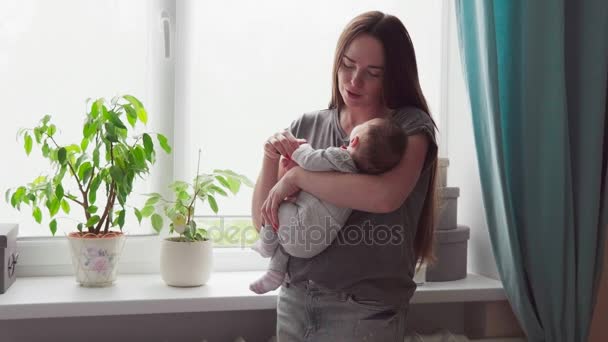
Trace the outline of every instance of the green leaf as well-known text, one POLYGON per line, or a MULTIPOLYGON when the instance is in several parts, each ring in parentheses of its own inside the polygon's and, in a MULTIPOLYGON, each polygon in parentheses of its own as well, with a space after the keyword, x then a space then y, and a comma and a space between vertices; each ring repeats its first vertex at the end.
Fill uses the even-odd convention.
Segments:
POLYGON ((87 157, 87 155, 86 154, 82 154, 76 161, 71 163, 75 169, 79 169, 83 162, 86 161, 87 157))
POLYGON ((78 169, 78 175, 83 184, 87 184, 88 179, 91 175, 93 170, 92 169, 91 163, 87 161, 87 162, 82 163, 78 169))
POLYGON ((225 176, 227 178, 235 178, 236 180, 241 182, 247 186, 252 187, 253 187, 253 183, 246 176, 239 174, 238 174, 231 170, 220 170, 216 169, 215 171, 214 169, 214 173, 225 176))
POLYGON ((49 125, 49 126, 47 130, 47 134, 51 137, 55 134, 56 130, 56 126, 53 124, 49 125))
POLYGON ((165 136, 161 134, 157 134, 157 138, 162 149, 168 154, 172 153, 171 152, 171 148, 166 137, 165 136))
POLYGON ((57 184, 55 191, 55 195, 59 201, 60 200, 63 198, 64 194, 64 190, 62 185, 61 184, 57 184))
POLYGON ((107 122, 103 125, 105 126, 106 134, 104 138, 109 141, 113 143, 117 143, 119 142, 115 126, 111 122, 107 122))
POLYGON ((125 217, 126 211, 124 210, 120 210, 122 211, 119 211, 117 220, 118 224, 121 229, 123 228, 125 221, 125 217))
POLYGON ((156 232, 160 232, 163 226, 163 218, 158 214, 153 214, 151 218, 152 225, 156 232))
POLYGON ((77 226, 77 230, 80 232, 82 232, 83 226, 84 226, 83 223, 79 223, 77 226))
POLYGON ((40 224, 42 220, 42 213, 39 207, 34 207, 32 214, 35 220, 38 224, 40 224))
POLYGON ((47 158, 48 157, 50 153, 50 149, 47 143, 45 142, 41 148, 43 157, 47 158))
POLYGON ((214 192, 218 193, 223 196, 228 196, 228 195, 224 190, 219 187, 215 185, 211 185, 209 188, 213 190, 214 192))
POLYGON ((90 113, 93 118, 97 118, 101 112, 101 110, 104 101, 103 98, 100 98, 93 102, 91 107, 91 111, 90 113))
POLYGON ((138 146, 133 149, 133 155, 139 166, 144 167, 146 166, 146 153, 144 149, 139 146, 138 146))
POLYGON ((207 234, 208 234, 206 230, 201 228, 202 229, 197 229, 197 236, 200 236, 200 240, 205 240, 207 236, 207 234))
POLYGON ((216 213, 218 212, 218 208, 217 203, 214 197, 210 195, 207 196, 207 197, 210 208, 212 209, 214 213, 216 213))
POLYGON ((126 129, 126 127, 115 112, 111 111, 107 112, 104 112, 104 116, 116 127, 124 129, 126 129))
POLYGON ((110 168, 110 174, 112 178, 117 184, 122 183, 123 180, 125 175, 124 174, 120 167, 119 167, 115 165, 110 168))
POLYGON ((142 104, 138 99, 133 96, 129 95, 126 95, 122 97, 127 100, 134 108, 136 112, 137 116, 142 123, 146 124, 147 122, 147 114, 142 104))
POLYGON ((195 236, 197 231, 196 222, 193 220, 191 220, 188 225, 188 229, 189 235, 193 241, 195 238, 195 236))
POLYGON ((57 228, 57 223, 55 219, 54 219, 49 223, 49 227, 53 236, 56 234, 57 228))
POLYGON ((219 175, 215 177, 220 183, 223 186, 228 189, 230 189, 230 185, 226 179, 222 176, 219 176, 219 175))
POLYGON ((67 152, 65 148, 63 147, 62 147, 57 150, 57 154, 58 160, 61 165, 64 165, 66 162, 67 152))
POLYGON ((183 191, 182 191, 178 193, 178 199, 184 202, 190 201, 190 196, 187 192, 183 191))
POLYGON ((181 181, 175 181, 169 185, 169 188, 173 190, 173 191, 177 193, 183 191, 187 190, 188 186, 189 186, 188 183, 181 181))
POLYGON ((22 201, 22 200, 26 193, 26 189, 23 185, 16 190, 11 199, 11 204, 13 207, 17 207, 18 210, 20 206, 19 205, 22 201))
POLYGON ((135 126, 137 119, 137 115, 135 110, 131 106, 127 105, 122 105, 122 106, 125 111, 127 118, 127 120, 132 127, 136 127, 135 126))
POLYGON ((39 144, 41 143, 42 139, 42 133, 40 129, 41 128, 36 127, 34 130, 34 134, 36 142, 39 144))
POLYGON ((45 125, 50 121, 51 117, 50 115, 45 115, 41 121, 42 124, 45 125))
POLYGON ((141 107, 137 109, 137 116, 141 122, 143 122, 145 125, 147 122, 147 114, 146 110, 142 107, 141 107))
MULTIPOLYGON (((44 193, 46 195, 47 199, 52 199, 50 198, 54 197, 54 193, 53 189, 52 184, 51 182, 47 182, 45 186, 44 193)), ((50 205, 49 208, 50 210, 50 205)))
POLYGON ((145 205, 146 207, 150 206, 154 206, 155 204, 159 202, 160 198, 161 197, 156 196, 152 196, 146 201, 145 205))
POLYGON ((154 148, 153 143, 151 138, 148 134, 144 133, 142 137, 143 142, 146 155, 146 158, 151 161, 151 157, 154 152, 154 148))
POLYGON ((67 152, 70 153, 80 153, 81 151, 80 146, 76 144, 71 144, 65 147, 67 152))
POLYGON ((227 180, 230 186, 230 190, 233 194, 237 194, 240 188, 240 183, 241 182, 234 178, 228 178, 227 180))
POLYGON ((139 223, 140 225, 142 220, 142 215, 140 211, 136 208, 134 208, 134 210, 135 216, 136 216, 139 223))
POLYGON ((63 199, 61 202, 61 207, 63 211, 65 214, 69 214, 70 210, 70 206, 67 200, 63 199))
POLYGON ((51 217, 55 215, 59 212, 61 205, 61 201, 56 198, 52 198, 54 199, 49 200, 48 206, 50 214, 51 217))
POLYGON ((140 212, 143 217, 147 217, 151 216, 154 212, 154 207, 148 206, 144 206, 146 207, 142 208, 141 212, 140 212))
POLYGON ((97 206, 92 205, 87 208, 87 212, 93 214, 97 212, 98 208, 97 206))
POLYGON ((31 152, 33 143, 32 138, 29 134, 26 133, 24 139, 24 145, 25 151, 28 156, 31 152))
POLYGON ((100 163, 99 165, 100 156, 99 145, 94 149, 93 154, 93 163, 94 167, 99 167, 100 163))
POLYGON ((80 146, 83 152, 86 151, 87 148, 89 144, 89 139, 87 138, 83 138, 81 142, 80 146))
POLYGON ((8 203, 10 203, 10 196, 11 190, 9 187, 5 193, 5 201, 8 203))
POLYGON ((90 217, 86 223, 85 225, 88 227, 90 227, 96 224, 100 221, 100 217, 97 215, 93 215, 95 216, 90 217))
POLYGON ((98 126, 97 122, 93 121, 85 123, 85 124, 83 128, 83 134, 84 138, 89 139, 97 132, 98 126))
MULTIPOLYGON (((97 188, 98 188, 100 182, 101 182, 100 180, 97 182, 97 187, 96 185, 94 190, 93 191, 93 187, 96 183, 93 183, 90 190, 89 191, 88 197, 89 201, 90 204, 94 204, 96 201, 97 188)), ((97 176, 96 179, 98 178, 97 176)))

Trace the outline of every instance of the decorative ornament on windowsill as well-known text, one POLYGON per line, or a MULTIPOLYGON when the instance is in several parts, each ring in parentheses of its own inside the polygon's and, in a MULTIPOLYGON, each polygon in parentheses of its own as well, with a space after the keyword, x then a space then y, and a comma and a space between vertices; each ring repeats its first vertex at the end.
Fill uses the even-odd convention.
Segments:
POLYGON ((70 203, 83 211, 83 217, 76 226, 76 230, 67 234, 77 282, 86 287, 100 287, 112 285, 116 278, 116 267, 125 242, 125 236, 122 231, 127 213, 128 201, 136 177, 145 178, 156 159, 156 153, 151 135, 156 137, 160 146, 167 154, 172 151, 165 136, 159 133, 145 133, 129 136, 139 123, 147 124, 147 113, 141 102, 134 96, 126 95, 112 98, 109 105, 103 97, 92 102, 86 115, 82 131, 82 140, 77 144, 63 144, 57 136, 57 128, 51 121, 51 115, 45 115, 37 127, 19 130, 18 136, 22 138, 26 154, 30 155, 34 142, 39 146, 43 157, 49 161, 53 174, 40 176, 29 184, 6 191, 6 201, 20 211, 23 204, 32 207, 32 214, 37 223, 42 223, 44 210, 49 216, 49 226, 52 236, 56 234, 58 225, 56 215, 61 211, 69 215, 71 208, 70 203), (104 201, 98 202, 98 193, 104 193, 104 201))
POLYGON ((165 199, 158 193, 149 194, 144 208, 137 215, 141 222, 141 217, 150 217, 152 225, 157 232, 161 231, 164 225, 163 216, 169 219, 170 234, 178 232, 179 236, 165 238, 161 243, 160 264, 161 277, 169 286, 184 287, 202 286, 209 280, 212 268, 212 242, 206 230, 198 227, 194 218, 195 208, 197 201, 206 202, 214 213, 218 212, 216 196, 228 196, 228 191, 236 196, 242 184, 252 187, 252 182, 246 177, 229 170, 215 170, 209 174, 199 173, 201 152, 199 149, 197 169, 197 174, 192 183, 176 181, 169 186, 174 193, 175 200, 171 201, 165 199))

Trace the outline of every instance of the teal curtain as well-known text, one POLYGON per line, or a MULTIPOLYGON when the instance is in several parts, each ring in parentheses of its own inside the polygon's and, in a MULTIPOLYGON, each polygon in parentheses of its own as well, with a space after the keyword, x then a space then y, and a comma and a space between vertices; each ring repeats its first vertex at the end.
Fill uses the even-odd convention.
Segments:
POLYGON ((498 268, 510 302, 530 341, 586 341, 590 324, 602 255, 602 242, 607 221, 606 144, 607 127, 606 114, 608 51, 608 0, 456 0, 456 7, 461 53, 469 92, 482 188, 490 237, 498 268))

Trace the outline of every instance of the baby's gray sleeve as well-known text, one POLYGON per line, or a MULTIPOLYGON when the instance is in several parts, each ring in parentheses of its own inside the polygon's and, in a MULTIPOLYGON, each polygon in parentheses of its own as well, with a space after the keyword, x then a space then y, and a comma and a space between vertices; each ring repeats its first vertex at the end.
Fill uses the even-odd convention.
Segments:
POLYGON ((308 144, 302 144, 292 155, 292 159, 301 167, 309 171, 330 171, 349 172, 354 173, 358 171, 348 151, 335 147, 330 147, 326 149, 314 149, 308 144))

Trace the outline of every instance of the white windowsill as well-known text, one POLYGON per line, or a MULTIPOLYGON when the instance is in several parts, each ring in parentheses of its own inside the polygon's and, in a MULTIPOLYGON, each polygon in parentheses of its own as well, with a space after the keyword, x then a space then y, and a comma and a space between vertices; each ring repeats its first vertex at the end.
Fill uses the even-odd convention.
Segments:
MULTIPOLYGON (((194 288, 177 288, 166 286, 158 274, 133 275, 127 274, 119 275, 114 286, 105 288, 84 288, 77 285, 73 276, 48 277, 26 277, 18 278, 5 294, 0 295, 0 320, 17 319, 145 314, 222 311, 236 311, 275 308, 278 290, 264 295, 256 295, 248 289, 249 283, 261 275, 261 271, 221 272, 213 273, 207 285, 194 288)), ((411 303, 436 303, 492 301, 507 300, 500 281, 477 275, 470 275, 465 279, 451 282, 429 283, 419 286, 411 303)))

